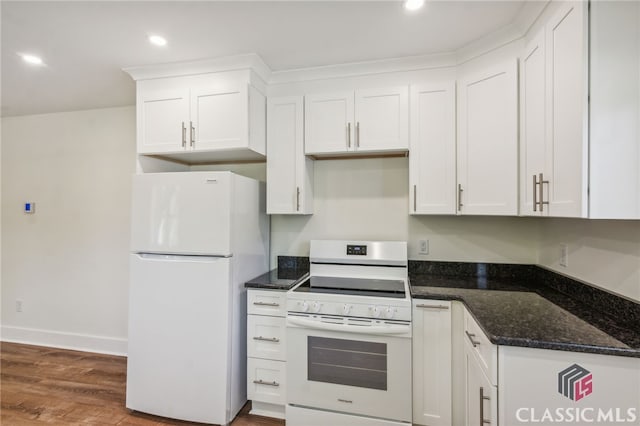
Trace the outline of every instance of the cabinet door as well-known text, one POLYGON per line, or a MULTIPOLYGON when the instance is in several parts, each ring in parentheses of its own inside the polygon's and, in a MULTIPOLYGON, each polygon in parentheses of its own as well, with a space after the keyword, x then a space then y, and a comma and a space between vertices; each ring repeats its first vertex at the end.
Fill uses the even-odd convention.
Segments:
POLYGON ((391 88, 359 90, 355 92, 355 146, 358 151, 395 151, 408 149, 408 86, 391 88))
POLYGON ((549 201, 550 216, 586 217, 587 209, 587 160, 588 156, 587 139, 587 39, 587 4, 582 2, 567 2, 547 24, 546 28, 547 70, 547 96, 549 100, 547 111, 548 129, 547 139, 546 160, 548 167, 544 179, 549 181, 544 197, 549 201))
POLYGON ((451 394, 452 386, 451 355, 451 302, 428 300, 414 300, 413 311, 413 420, 414 424, 430 426, 446 426, 451 424, 452 407, 451 394))
POLYGON ((138 153, 157 153, 183 151, 187 143, 189 120, 189 89, 178 89, 174 90, 148 91, 139 91, 137 103, 138 124, 137 145, 138 153))
POLYGON ((189 133, 190 146, 195 150, 248 148, 248 84, 234 85, 226 87, 206 88, 191 89, 191 119, 193 127, 189 133))
POLYGON ((455 82, 446 82, 439 84, 411 86, 411 102, 410 106, 411 122, 410 132, 411 140, 409 163, 410 171, 410 206, 409 210, 411 214, 456 214, 456 156, 455 123, 455 82))
POLYGON ((458 199, 458 209, 460 214, 494 215, 517 215, 518 191, 517 79, 517 60, 511 60, 463 79, 459 86, 458 199))
POLYGON ((303 142, 304 128, 303 115, 303 96, 291 97, 269 98, 267 108, 268 123, 267 164, 267 214, 312 214, 313 190, 313 161, 305 157, 303 142))
POLYGON ((474 355, 470 349, 470 345, 465 342, 465 363, 466 381, 465 385, 466 389, 466 426, 489 425, 498 426, 497 395, 497 387, 491 385, 490 381, 483 372, 474 355))
POLYGON ((542 213, 538 204, 534 205, 534 201, 540 201, 539 192, 539 174, 545 172, 545 76, 546 70, 545 43, 544 30, 531 39, 525 48, 521 61, 520 76, 520 130, 521 134, 520 145, 520 159, 521 163, 520 184, 520 214, 526 216, 543 214, 548 215, 549 208, 544 205, 542 213))
POLYGON ((353 121, 354 115, 354 97, 353 92, 340 92, 342 93, 309 95, 305 96, 305 154, 319 154, 342 153, 355 149, 354 134, 355 129, 353 121))

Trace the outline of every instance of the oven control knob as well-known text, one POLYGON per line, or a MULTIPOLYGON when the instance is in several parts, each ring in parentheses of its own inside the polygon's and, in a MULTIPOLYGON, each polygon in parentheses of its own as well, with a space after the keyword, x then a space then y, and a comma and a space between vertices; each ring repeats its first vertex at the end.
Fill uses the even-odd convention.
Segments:
POLYGON ((304 301, 303 302, 299 302, 301 312, 307 312, 309 310, 309 306, 308 302, 304 301))
POLYGON ((396 312, 396 308, 392 307, 387 307, 384 311, 384 317, 388 319, 389 319, 393 318, 396 312))
POLYGON ((371 314, 374 318, 379 318, 382 312, 382 308, 378 306, 373 306, 373 305, 369 307, 369 310, 371 314))
POLYGON ((312 313, 316 313, 320 312, 321 307, 322 305, 318 302, 312 302, 310 309, 310 310, 312 313))
POLYGON ((344 304, 342 308, 342 314, 344 315, 348 315, 350 313, 352 306, 353 305, 348 304, 344 304))

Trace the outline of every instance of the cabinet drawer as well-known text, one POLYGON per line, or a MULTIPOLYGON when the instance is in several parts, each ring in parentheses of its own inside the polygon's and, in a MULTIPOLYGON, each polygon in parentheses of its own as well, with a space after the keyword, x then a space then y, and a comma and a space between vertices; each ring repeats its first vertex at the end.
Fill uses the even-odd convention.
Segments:
POLYGON ((250 289, 248 292, 247 301, 248 305, 247 310, 248 314, 266 315, 271 316, 286 317, 286 291, 268 290, 254 290, 250 289))
POLYGON ((251 358, 247 358, 247 396, 250 400, 282 405, 286 404, 286 393, 285 389, 286 383, 286 363, 282 361, 276 361, 251 358))
POLYGON ((484 373, 490 380, 492 385, 497 386, 497 346, 491 343, 489 339, 482 330, 470 313, 465 308, 464 317, 464 334, 463 338, 471 347, 474 354, 477 358, 480 365, 484 373))
POLYGON ((256 315, 248 315, 247 322, 247 355, 250 357, 284 361, 286 360, 286 318, 256 315))

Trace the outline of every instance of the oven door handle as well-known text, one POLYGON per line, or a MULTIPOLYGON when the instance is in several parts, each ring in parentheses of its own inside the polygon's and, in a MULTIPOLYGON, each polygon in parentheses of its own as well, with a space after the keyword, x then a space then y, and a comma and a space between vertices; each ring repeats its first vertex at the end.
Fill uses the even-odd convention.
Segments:
POLYGON ((352 333, 375 335, 391 335, 406 334, 408 338, 410 336, 411 328, 410 324, 405 325, 397 324, 388 324, 381 326, 363 326, 340 324, 319 321, 302 318, 291 317, 287 317, 287 326, 295 326, 305 328, 352 333))

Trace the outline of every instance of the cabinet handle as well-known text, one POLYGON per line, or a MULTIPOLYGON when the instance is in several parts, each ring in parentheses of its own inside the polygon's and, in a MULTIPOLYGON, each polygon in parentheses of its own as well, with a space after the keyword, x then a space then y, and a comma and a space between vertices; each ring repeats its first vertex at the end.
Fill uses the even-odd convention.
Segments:
POLYGON ((296 187, 296 211, 300 211, 300 188, 298 187, 296 187))
POLYGON ((352 400, 348 400, 339 398, 337 399, 339 402, 348 403, 350 404, 354 402, 352 400))
POLYGON ((192 121, 190 121, 190 146, 193 147, 194 147, 195 143, 195 128, 193 125, 192 121))
POLYGON ((183 120, 182 125, 182 147, 186 147, 186 130, 185 123, 183 120))
POLYGON ((444 310, 448 310, 449 308, 448 306, 444 305, 433 305, 417 304, 416 307, 419 308, 435 309, 444 310))
POLYGON ((465 332, 470 341, 474 348, 481 344, 481 342, 474 340, 475 334, 469 333, 469 332, 465 330, 465 332))
POLYGON ((538 205, 537 196, 537 186, 538 184, 537 177, 534 173, 533 178, 533 211, 536 212, 537 210, 537 203, 538 205))
POLYGON ((360 145, 360 127, 359 122, 356 122, 356 128, 355 126, 356 133, 355 137, 356 147, 359 147, 360 145))
POLYGON ((277 307, 281 306, 277 303, 265 302, 253 302, 253 305, 260 306, 264 306, 277 307))
POLYGON ((549 180, 545 181, 543 178, 543 173, 539 173, 539 199, 538 203, 540 207, 540 212, 543 212, 544 207, 542 207, 546 204, 549 205, 549 201, 544 201, 544 197, 543 184, 549 184, 549 180))
POLYGON ((280 385, 279 383, 275 381, 269 382, 264 381, 260 379, 261 380, 253 380, 253 383, 256 384, 266 385, 270 386, 279 387, 280 385))
POLYGON ((276 338, 267 338, 260 336, 256 337, 253 337, 253 340, 262 341, 272 342, 276 343, 280 342, 280 339, 276 338))
POLYGON ((484 418, 484 401, 486 400, 490 400, 490 398, 489 397, 484 395, 484 388, 480 386, 480 392, 479 390, 480 398, 480 405, 479 409, 480 415, 479 413, 480 421, 480 426, 482 426, 485 424, 491 424, 491 421, 484 418))
POLYGON ((464 191, 461 184, 458 184, 458 211, 460 211, 463 205, 462 200, 462 192, 464 191))
POLYGON ((347 124, 347 147, 350 148, 351 146, 351 124, 349 121, 347 124))
POLYGON ((417 210, 417 202, 416 198, 417 190, 417 185, 414 185, 413 188, 413 199, 414 203, 413 204, 414 212, 418 211, 417 210))

